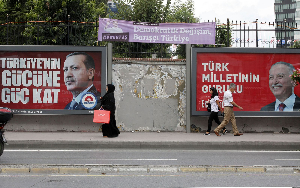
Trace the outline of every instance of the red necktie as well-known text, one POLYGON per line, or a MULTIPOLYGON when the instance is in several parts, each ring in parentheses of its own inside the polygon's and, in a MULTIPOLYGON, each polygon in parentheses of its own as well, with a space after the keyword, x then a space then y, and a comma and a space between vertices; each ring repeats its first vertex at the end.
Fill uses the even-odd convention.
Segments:
POLYGON ((282 104, 279 104, 279 111, 283 111, 286 106, 284 103, 280 103, 282 104))

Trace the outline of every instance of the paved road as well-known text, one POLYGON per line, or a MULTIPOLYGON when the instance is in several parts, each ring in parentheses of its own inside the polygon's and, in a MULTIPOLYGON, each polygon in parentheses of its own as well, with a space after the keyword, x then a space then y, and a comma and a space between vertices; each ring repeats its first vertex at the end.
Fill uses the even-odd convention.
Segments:
POLYGON ((300 151, 256 151, 226 150, 222 151, 218 150, 144 150, 138 149, 140 150, 105 149, 107 150, 5 150, 3 155, 0 158, 0 162, 2 165, 15 164, 19 165, 26 164, 38 165, 51 164, 61 165, 68 164, 90 164, 101 165, 105 164, 132 165, 187 165, 202 166, 206 165, 217 166, 300 166, 300 151))
POLYGON ((234 150, 153 150, 129 149, 83 150, 26 150, 5 150, 4 154, 0 157, 0 166, 1 170, 0 177, 1 187, 18 188, 40 187, 44 188, 51 187, 59 188, 70 187, 112 187, 116 188, 149 187, 209 187, 213 186, 218 187, 241 187, 245 186, 250 187, 300 187, 300 151, 256 151, 234 150))

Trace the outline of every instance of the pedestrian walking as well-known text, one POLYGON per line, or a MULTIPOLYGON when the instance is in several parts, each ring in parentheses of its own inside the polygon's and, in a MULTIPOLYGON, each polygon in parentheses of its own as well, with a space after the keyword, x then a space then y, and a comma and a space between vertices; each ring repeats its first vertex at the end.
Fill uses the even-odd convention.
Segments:
MULTIPOLYGON (((222 114, 223 112, 222 108, 219 102, 218 92, 216 88, 212 87, 210 88, 211 100, 210 98, 209 102, 211 105, 211 112, 208 121, 208 128, 205 134, 206 135, 210 135, 210 133, 212 125, 213 119, 219 126, 221 123, 218 116, 219 109, 220 110, 222 114)), ((225 134, 227 132, 225 126, 223 129, 223 134, 225 134)))
POLYGON ((116 125, 115 114, 115 100, 114 96, 115 86, 111 84, 108 84, 106 87, 106 93, 103 97, 99 98, 101 99, 101 107, 102 109, 110 111, 110 120, 109 124, 103 124, 102 127, 103 137, 110 137, 108 138, 116 137, 120 134, 119 130, 116 125))
POLYGON ((224 118, 222 122, 214 131, 217 136, 220 136, 219 131, 229 123, 229 120, 232 124, 232 125, 234 136, 239 136, 244 134, 239 132, 236 125, 236 121, 233 109, 234 106, 240 109, 241 110, 243 110, 243 108, 235 103, 233 100, 233 98, 232 94, 235 90, 236 88, 236 84, 232 83, 229 86, 229 90, 227 90, 224 94, 223 100, 224 108, 224 118))

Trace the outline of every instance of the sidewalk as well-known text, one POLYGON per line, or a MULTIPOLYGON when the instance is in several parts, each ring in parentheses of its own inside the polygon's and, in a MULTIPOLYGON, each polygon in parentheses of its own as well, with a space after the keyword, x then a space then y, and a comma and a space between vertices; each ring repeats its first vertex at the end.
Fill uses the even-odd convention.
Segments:
POLYGON ((206 136, 201 133, 166 132, 156 133, 158 132, 122 132, 117 138, 103 138, 101 132, 96 133, 94 132, 10 132, 8 131, 4 133, 9 144, 5 146, 5 149, 111 149, 115 148, 128 149, 178 149, 201 150, 300 150, 300 134, 265 133, 246 133, 241 136, 234 136, 230 133, 218 137, 212 133, 211 135, 206 136))

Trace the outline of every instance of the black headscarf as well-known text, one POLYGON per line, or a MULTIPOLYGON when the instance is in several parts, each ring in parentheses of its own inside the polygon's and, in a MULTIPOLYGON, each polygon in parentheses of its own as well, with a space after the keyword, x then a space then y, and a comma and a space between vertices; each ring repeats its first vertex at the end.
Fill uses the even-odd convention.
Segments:
POLYGON ((115 86, 111 84, 107 84, 108 89, 107 93, 113 93, 115 90, 115 86))
POLYGON ((104 96, 101 99, 101 106, 102 106, 104 110, 108 110, 111 111, 111 116, 113 112, 114 114, 115 108, 115 101, 114 94, 115 86, 111 84, 108 84, 106 85, 108 89, 104 96))

